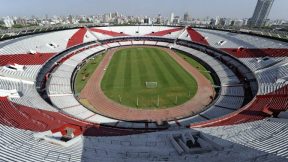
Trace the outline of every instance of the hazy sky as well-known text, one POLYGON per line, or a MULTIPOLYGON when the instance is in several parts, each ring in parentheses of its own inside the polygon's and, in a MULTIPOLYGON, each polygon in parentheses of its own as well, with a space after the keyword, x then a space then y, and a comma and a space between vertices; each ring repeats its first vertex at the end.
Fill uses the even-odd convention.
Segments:
MULTIPOLYGON (((172 11, 177 15, 183 16, 184 12, 189 12, 194 17, 204 17, 208 16, 213 17, 219 16, 235 18, 248 18, 252 16, 257 0, 0 0, 0 16, 29 16, 33 15, 38 16, 42 16, 46 14, 50 16, 57 15, 93 15, 117 11, 126 15, 146 15, 153 16, 160 13, 164 16, 168 16, 172 11)), ((280 18, 288 20, 288 0, 275 0, 269 18, 274 19, 280 18)))

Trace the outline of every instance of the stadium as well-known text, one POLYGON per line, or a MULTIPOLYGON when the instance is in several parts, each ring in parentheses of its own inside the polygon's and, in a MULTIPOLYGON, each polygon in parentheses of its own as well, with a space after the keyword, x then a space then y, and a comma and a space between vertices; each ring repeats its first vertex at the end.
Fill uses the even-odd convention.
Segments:
MULTIPOLYGON (((194 159, 200 161, 210 157, 221 159, 228 155, 238 159, 244 158, 257 160, 261 158, 286 160, 285 147, 279 143, 286 141, 287 119, 286 110, 288 105, 287 88, 287 65, 286 60, 288 43, 243 33, 233 33, 225 31, 187 27, 155 26, 110 26, 108 27, 86 27, 36 34, 32 33, 28 35, 4 41, 1 45, 1 131, 2 146, 6 148, 1 151, 3 156, 17 156, 30 161, 31 156, 37 160, 64 160, 76 161, 81 159, 98 160, 110 158, 111 162, 121 158, 133 161, 150 160, 163 158, 172 161, 177 160, 194 159), (176 104, 172 95, 172 107, 161 108, 157 103, 157 95, 152 106, 137 107, 136 98, 129 107, 123 104, 117 99, 109 99, 101 88, 100 84, 102 77, 104 82, 121 82, 121 78, 111 79, 113 75, 126 72, 127 67, 123 68, 123 72, 114 72, 115 68, 108 66, 109 62, 126 62, 120 59, 110 60, 120 54, 116 50, 137 50, 130 55, 135 59, 139 53, 139 49, 148 49, 139 57, 145 61, 145 56, 154 57, 163 51, 163 55, 169 55, 177 61, 169 64, 184 67, 178 71, 172 67, 169 71, 178 75, 183 74, 188 76, 189 85, 200 86, 195 90, 191 90, 191 97, 182 103, 176 104), (85 79, 87 84, 82 83, 83 76, 77 82, 77 75, 86 76, 80 71, 92 61, 97 64, 89 79, 85 79), (189 147, 185 146, 186 141, 191 140, 199 139, 200 146, 194 148, 189 151, 189 147), (73 134, 73 138, 65 142, 64 138, 67 133, 73 134), (193 67, 188 61, 189 57, 199 64, 193 67), (245 157, 240 156, 237 152, 245 148, 245 157), (194 78, 189 78, 189 74, 180 71, 188 69, 194 78), (155 49, 159 50, 152 56, 148 54, 155 49), (270 141, 278 141, 279 145, 271 145, 270 141), (201 65, 205 70, 200 71, 196 67, 201 65), (108 79, 103 78, 104 73, 109 74, 108 79), (141 152, 132 152, 139 147, 141 152), (82 91, 74 88, 82 86, 82 91), (203 149, 200 140, 204 140, 203 149), (85 90, 84 98, 80 95, 85 90), (42 150, 40 154, 37 150, 42 150)), ((169 58, 160 58, 154 63, 159 65, 169 58)), ((145 81, 155 81, 143 78, 143 89, 151 89, 145 86, 145 81)), ((161 78, 157 85, 153 89, 158 89, 163 82, 161 78)), ((108 87, 114 87, 113 83, 109 83, 108 87)), ((163 65, 160 69, 170 68, 163 65)), ((124 83, 116 85, 126 87, 124 83)), ((186 90, 186 99, 189 94, 186 90)), ((180 79, 179 84, 183 84, 180 79)))
POLYGON ((288 161, 288 42, 279 35, 275 36, 250 30, 238 30, 203 26, 181 25, 81 25, 40 28, 33 28, 33 30, 23 30, 15 35, 7 33, 0 36, 0 161, 110 161, 136 162, 147 161, 251 161, 255 162, 288 161))

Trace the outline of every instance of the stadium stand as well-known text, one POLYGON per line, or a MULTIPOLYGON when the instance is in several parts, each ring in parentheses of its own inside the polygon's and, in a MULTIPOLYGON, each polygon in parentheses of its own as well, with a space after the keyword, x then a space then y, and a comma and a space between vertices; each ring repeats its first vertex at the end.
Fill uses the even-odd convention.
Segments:
POLYGON ((67 45, 66 49, 67 48, 80 44, 82 44, 84 41, 84 35, 86 34, 87 30, 86 28, 80 28, 76 33, 75 32, 71 38, 70 37, 68 42, 67 45))
POLYGON ((206 39, 206 38, 202 36, 202 35, 192 28, 190 27, 187 28, 187 33, 188 33, 192 41, 194 41, 194 42, 206 45, 210 45, 209 44, 206 39))
POLYGON ((188 27, 148 26, 108 26, 106 27, 80 28, 36 34, 0 42, 0 160, 7 161, 172 161, 208 161, 212 159, 216 161, 287 161, 288 156, 286 143, 287 139, 288 82, 287 59, 288 43, 280 41, 244 34, 188 27), (211 104, 206 106, 201 113, 187 117, 166 121, 162 124, 144 121, 126 121, 107 117, 90 110, 80 104, 75 96, 71 79, 77 68, 86 59, 107 49, 131 45, 155 45, 185 52, 189 56, 201 61, 219 81, 219 85, 215 85, 218 89, 218 95, 211 104), (15 91, 20 96, 6 95, 8 91, 15 91), (43 87, 38 87, 40 81, 43 87))
POLYGON ((66 49, 67 45, 68 42, 70 38, 78 29, 73 29, 71 30, 59 31, 46 33, 44 34, 37 34, 29 36, 25 36, 22 38, 18 38, 11 40, 10 40, 2 45, 2 43, 0 44, 1 48, 0 53, 2 55, 9 55, 13 54, 13 55, 17 54, 38 53, 57 53, 62 51, 66 49))
POLYGON ((37 53, 35 54, 14 54, 4 55, 0 55, 1 60, 0 61, 0 66, 4 66, 8 64, 12 64, 29 65, 40 65, 44 63, 54 55, 54 53, 37 53))
POLYGON ((172 29, 162 30, 164 31, 153 32, 149 34, 144 35, 146 36, 163 36, 171 34, 174 32, 180 31, 184 29, 180 27, 178 28, 172 29))
POLYGON ((126 36, 130 36, 122 32, 118 33, 119 32, 109 31, 100 29, 92 28, 93 29, 89 29, 93 32, 101 33, 101 34, 110 36, 115 37, 126 36))

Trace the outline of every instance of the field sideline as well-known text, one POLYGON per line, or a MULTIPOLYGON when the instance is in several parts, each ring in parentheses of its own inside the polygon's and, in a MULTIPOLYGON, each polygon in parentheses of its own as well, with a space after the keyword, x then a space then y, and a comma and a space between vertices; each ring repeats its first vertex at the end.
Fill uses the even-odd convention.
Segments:
POLYGON ((208 79, 211 83, 212 84, 214 84, 214 81, 209 71, 200 63, 191 57, 187 56, 185 52, 179 51, 175 51, 176 53, 189 63, 189 64, 198 69, 198 71, 208 79))
POLYGON ((106 96, 118 103, 132 107, 145 108, 152 108, 159 107, 164 108, 182 104, 192 98, 195 94, 197 90, 197 84, 194 78, 186 71, 166 52, 158 48, 148 47, 150 48, 134 47, 122 49, 114 54, 105 73, 103 80, 101 82, 101 87, 106 96), (157 82, 157 88, 150 89, 146 87, 145 82, 157 82))
POLYGON ((105 53, 103 53, 96 55, 89 59, 83 67, 78 71, 76 76, 75 79, 74 86, 76 95, 77 94, 79 94, 82 90, 93 73, 98 66, 101 61, 102 61, 104 54, 105 53))

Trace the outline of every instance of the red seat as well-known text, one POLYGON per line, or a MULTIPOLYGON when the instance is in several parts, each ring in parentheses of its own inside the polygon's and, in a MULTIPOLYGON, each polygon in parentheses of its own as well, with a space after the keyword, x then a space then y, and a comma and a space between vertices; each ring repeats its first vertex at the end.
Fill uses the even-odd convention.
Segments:
POLYGON ((288 110, 288 97, 287 93, 288 91, 286 91, 288 86, 286 86, 276 91, 269 94, 265 95, 256 96, 256 99, 252 100, 250 105, 248 105, 235 112, 219 118, 217 119, 207 121, 194 124, 191 124, 190 127, 202 127, 217 126, 230 125, 259 120, 272 116, 264 112, 265 108, 267 108, 274 114, 278 114, 279 112, 288 110), (286 92, 286 94, 282 93, 286 92))
POLYGON ((55 53, 38 53, 36 54, 16 54, 4 55, 0 55, 0 66, 5 66, 9 64, 13 64, 26 65, 41 65, 43 64, 52 57, 55 53))
POLYGON ((270 48, 262 49, 254 49, 238 48, 240 49, 234 48, 222 48, 221 50, 225 51, 225 52, 229 53, 229 54, 239 58, 245 58, 262 57, 268 56, 271 57, 284 57, 288 56, 288 49, 279 49, 275 48, 275 49, 270 48))
POLYGON ((179 28, 177 28, 165 30, 160 31, 151 33, 144 36, 164 36, 172 33, 175 32, 185 29, 181 27, 179 28))

